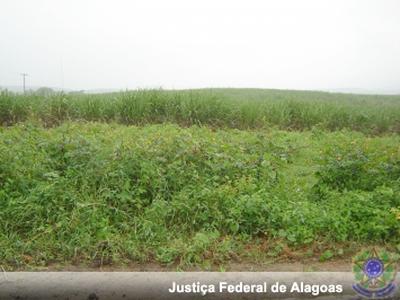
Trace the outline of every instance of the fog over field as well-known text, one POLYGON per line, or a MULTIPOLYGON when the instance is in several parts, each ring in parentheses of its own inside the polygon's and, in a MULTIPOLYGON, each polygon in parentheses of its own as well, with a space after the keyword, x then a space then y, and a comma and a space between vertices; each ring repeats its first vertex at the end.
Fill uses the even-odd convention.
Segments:
POLYGON ((323 90, 365 93, 399 93, 400 87, 400 2, 396 0, 336 0, 231 1, 227 0, 213 1, 154 0, 146 1, 98 1, 2 0, 0 16, 0 35, 2 39, 0 50, 0 86, 16 90, 22 83, 21 72, 28 73, 27 87, 47 86, 67 90, 81 90, 153 88, 252 87, 266 88, 323 90))

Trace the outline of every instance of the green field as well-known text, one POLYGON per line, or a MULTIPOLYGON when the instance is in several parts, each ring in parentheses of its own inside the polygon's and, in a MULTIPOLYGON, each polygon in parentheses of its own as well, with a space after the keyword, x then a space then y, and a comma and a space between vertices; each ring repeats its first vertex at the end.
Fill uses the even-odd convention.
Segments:
POLYGON ((207 90, 171 91, 149 90, 122 93, 91 95, 67 94, 57 94, 46 97, 39 95, 17 95, 5 92, 0 93, 0 124, 9 125, 28 120, 40 121, 46 127, 56 126, 65 121, 81 121, 114 122, 126 125, 143 125, 165 123, 175 123, 185 127, 194 125, 218 128, 255 129, 276 128, 288 130, 309 130, 315 127, 326 130, 333 131, 345 128, 370 134, 400 133, 400 96, 375 96, 296 91, 244 89, 211 89, 207 90))
POLYGON ((144 91, 98 95, 54 95, 49 97, 16 95, 4 92, 0 96, 0 191, 0 265, 13 269, 33 268, 55 264, 123 265, 133 262, 144 265, 148 262, 185 268, 195 266, 203 269, 241 261, 261 264, 282 259, 316 258, 321 261, 349 257, 365 245, 384 245, 396 252, 400 241, 400 96, 369 96, 273 90, 216 89, 191 91, 144 91))

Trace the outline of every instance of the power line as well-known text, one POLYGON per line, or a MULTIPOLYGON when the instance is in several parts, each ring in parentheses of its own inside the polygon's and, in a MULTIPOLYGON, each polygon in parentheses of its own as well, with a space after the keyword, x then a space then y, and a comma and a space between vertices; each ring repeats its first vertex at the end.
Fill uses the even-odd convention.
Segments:
POLYGON ((23 91, 25 95, 26 92, 26 77, 29 75, 26 73, 21 73, 21 75, 23 78, 23 91))

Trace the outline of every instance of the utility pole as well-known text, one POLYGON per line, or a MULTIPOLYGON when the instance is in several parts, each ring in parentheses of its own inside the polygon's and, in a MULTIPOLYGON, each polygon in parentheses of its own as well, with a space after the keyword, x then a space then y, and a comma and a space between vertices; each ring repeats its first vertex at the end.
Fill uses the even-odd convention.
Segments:
POLYGON ((26 91, 26 76, 28 76, 28 74, 26 73, 21 73, 21 75, 23 78, 23 92, 25 95, 26 91))

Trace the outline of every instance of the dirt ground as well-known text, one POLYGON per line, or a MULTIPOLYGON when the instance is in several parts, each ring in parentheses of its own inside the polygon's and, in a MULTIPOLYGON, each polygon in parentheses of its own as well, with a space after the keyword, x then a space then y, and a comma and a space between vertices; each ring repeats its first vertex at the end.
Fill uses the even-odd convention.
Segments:
POLYGON ((317 260, 311 260, 278 262, 257 264, 257 263, 236 262, 223 265, 202 267, 181 267, 176 265, 164 266, 156 263, 138 264, 130 264, 122 266, 114 266, 110 265, 104 266, 90 266, 80 265, 76 266, 72 265, 52 265, 48 267, 35 268, 34 271, 59 271, 78 272, 82 271, 105 272, 161 272, 188 271, 211 271, 242 272, 311 272, 351 272, 352 268, 352 264, 351 259, 341 260, 333 260, 326 262, 320 262, 317 260))

